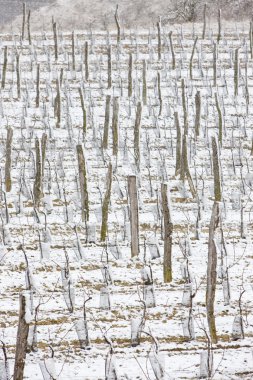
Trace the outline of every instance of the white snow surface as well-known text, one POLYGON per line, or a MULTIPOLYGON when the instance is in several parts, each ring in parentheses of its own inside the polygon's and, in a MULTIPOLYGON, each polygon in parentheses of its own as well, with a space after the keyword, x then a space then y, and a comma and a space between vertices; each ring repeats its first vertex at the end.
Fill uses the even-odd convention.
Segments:
POLYGON ((162 58, 157 60, 157 30, 150 27, 150 33, 125 31, 119 46, 116 41, 116 33, 80 32, 75 33, 75 69, 73 71, 71 34, 59 32, 59 59, 55 62, 53 36, 49 33, 32 34, 32 46, 15 34, 0 36, 1 60, 2 65, 4 46, 8 46, 8 61, 6 83, 0 95, 1 234, 0 255, 0 338, 6 345, 10 367, 13 373, 19 306, 19 294, 26 289, 26 262, 21 243, 36 284, 33 294, 32 323, 38 303, 37 351, 26 354, 25 379, 43 379, 39 363, 51 357, 50 345, 54 352, 54 360, 48 361, 59 379, 92 380, 105 378, 105 362, 110 350, 104 338, 105 333, 113 345, 113 358, 119 379, 156 379, 148 356, 155 347, 149 335, 142 333, 140 346, 131 347, 131 320, 142 317, 143 284, 140 270, 151 264, 156 306, 147 309, 144 330, 155 337, 159 346, 159 354, 164 358, 165 379, 198 379, 200 367, 200 352, 207 349, 207 340, 203 328, 207 330, 205 299, 208 244, 208 230, 213 202, 213 175, 211 167, 210 136, 218 133, 218 120, 213 93, 218 93, 224 121, 223 142, 220 152, 223 197, 221 209, 226 251, 222 247, 218 259, 218 272, 228 268, 231 296, 229 304, 224 304, 222 281, 218 276, 215 304, 218 343, 213 345, 214 379, 251 379, 253 372, 252 345, 253 334, 252 267, 252 133, 253 61, 249 53, 248 23, 237 28, 223 29, 222 38, 218 47, 217 87, 213 87, 213 48, 216 36, 211 27, 207 28, 205 40, 198 39, 193 61, 193 81, 189 77, 189 63, 195 36, 201 36, 201 29, 185 27, 173 29, 173 40, 177 65, 172 70, 171 53, 167 28, 162 29, 162 58), (99 310, 100 291, 105 285, 101 269, 106 260, 106 246, 100 242, 101 204, 104 195, 108 164, 112 157, 111 111, 108 149, 101 151, 104 121, 105 99, 108 94, 119 97, 119 152, 113 175, 113 182, 108 223, 108 240, 117 244, 121 254, 118 259, 111 252, 108 244, 108 262, 113 282, 108 285, 111 298, 111 310, 99 310), (191 196, 187 181, 184 188, 175 173, 176 145, 176 132, 174 124, 174 111, 178 110, 181 128, 183 124, 181 89, 181 78, 185 78, 189 129, 188 152, 190 170, 202 204, 198 239, 196 239, 197 202, 191 196), (173 280, 170 284, 163 281, 163 235, 161 227, 160 185, 168 181, 174 228, 173 237, 173 280), (140 243, 140 257, 131 258, 130 238, 125 236, 124 227, 129 220, 127 212, 127 176, 134 173, 138 176, 140 243), (86 227, 81 218, 80 195, 76 144, 82 144, 87 166, 90 218, 89 222, 96 230, 96 240, 87 244, 86 227), (43 132, 48 135, 44 171, 43 190, 46 202, 41 201, 35 218, 31 193, 34 183, 35 137, 41 139, 43 132), (187 342, 183 335, 182 323, 189 314, 189 308, 181 304, 185 282, 182 276, 182 265, 188 263, 195 294, 193 301, 193 314, 196 338, 187 342), (147 60, 147 105, 143 105, 140 136, 141 166, 138 174, 134 163, 133 134, 137 102, 142 99, 142 70, 143 58, 147 60), (5 147, 8 126, 13 129, 12 160, 12 190, 4 194, 5 147), (90 341, 89 350, 80 349, 74 322, 83 317, 83 303, 88 296, 93 297, 86 304, 86 315, 90 341), (74 312, 70 312, 64 300, 61 271, 66 265, 68 260, 71 279, 64 285, 73 287, 75 294, 74 312), (240 313, 239 299, 243 289, 241 304, 245 338, 233 342, 231 334, 234 317, 240 313), (54 109, 57 82, 62 68, 63 74, 61 89, 61 106, 62 112, 60 128, 56 128, 54 109), (201 90, 202 102, 200 135, 195 142, 194 128, 195 114, 195 95, 197 90, 201 90), (234 97, 234 53, 239 46, 239 95, 234 97), (112 46, 112 89, 107 89, 107 42, 112 46), (128 98, 128 64, 130 51, 133 56, 133 96, 128 98), (83 90, 87 119, 87 132, 83 135, 79 86, 83 90), (16 52, 20 52, 21 100, 17 97, 16 52), (84 47, 87 40, 89 45, 89 80, 85 82, 84 59, 84 47), (37 65, 40 64, 40 107, 35 106, 37 65), (148 246, 149 242, 158 242, 161 257, 152 260, 148 246), (75 227, 84 251, 84 260, 77 256, 75 227), (158 71, 161 79, 162 109, 160 117, 157 83, 158 71), (190 244, 190 257, 184 257, 183 241, 187 237, 190 244), (243 232, 241 228, 241 207, 237 207, 235 194, 239 194, 239 202, 243 202, 243 232), (46 244, 46 256, 41 255, 41 242, 46 244), (51 234, 52 241, 48 243, 49 236, 45 232, 45 223, 51 234), (246 95, 247 88, 249 93, 249 105, 247 110, 246 95), (247 78, 244 70, 247 62, 247 78))

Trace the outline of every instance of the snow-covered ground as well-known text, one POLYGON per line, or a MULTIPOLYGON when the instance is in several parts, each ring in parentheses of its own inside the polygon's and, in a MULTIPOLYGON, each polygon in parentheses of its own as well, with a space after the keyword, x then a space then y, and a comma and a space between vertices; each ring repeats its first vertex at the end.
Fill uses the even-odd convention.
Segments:
POLYGON ((218 133, 218 116, 215 104, 215 92, 217 92, 223 116, 223 144, 220 150, 223 201, 222 206, 222 219, 226 248, 219 253, 218 274, 224 269, 228 270, 231 296, 229 304, 224 303, 222 279, 218 276, 215 306, 218 343, 213 345, 214 365, 213 379, 251 379, 253 372, 252 343, 253 336, 252 265, 252 130, 253 62, 249 50, 249 24, 224 29, 218 46, 217 87, 213 87, 213 48, 216 37, 211 28, 207 28, 205 40, 201 40, 201 29, 175 28, 172 36, 176 57, 176 69, 172 70, 172 59, 168 33, 170 29, 162 29, 162 58, 157 60, 157 31, 151 28, 149 32, 126 30, 118 46, 115 31, 108 34, 100 32, 75 32, 75 70, 73 70, 71 34, 59 32, 59 59, 55 61, 52 33, 42 33, 32 36, 32 47, 26 42, 20 43, 20 35, 1 35, 0 42, 2 64, 4 47, 8 45, 8 62, 5 88, 1 90, 0 105, 0 137, 1 189, 4 190, 5 146, 8 126, 13 129, 12 166, 12 190, 5 194, 10 221, 6 223, 5 195, 1 191, 1 238, 4 244, 0 245, 0 339, 5 343, 12 374, 17 330, 20 291, 26 289, 26 260, 20 247, 22 243, 34 280, 32 318, 39 303, 37 334, 38 350, 26 355, 25 379, 44 379, 38 363, 51 356, 50 345, 54 351, 56 378, 62 379, 105 379, 105 359, 109 352, 109 345, 105 342, 104 333, 112 342, 118 379, 156 379, 149 358, 154 349, 151 337, 143 332, 140 345, 131 348, 131 320, 143 316, 143 284, 141 272, 146 263, 152 267, 156 306, 147 308, 145 330, 157 339, 166 374, 165 379, 195 379, 199 377, 200 352, 208 349, 204 330, 208 331, 205 305, 208 229, 213 201, 213 175, 211 166, 210 137, 218 133), (191 172, 202 206, 199 235, 196 239, 197 202, 191 196, 187 183, 185 189, 175 175, 176 139, 174 112, 178 110, 181 127, 183 123, 181 88, 181 78, 185 78, 189 127, 188 152, 191 172), (163 281, 163 238, 161 226, 160 186, 164 181, 169 183, 174 229, 173 236, 173 281, 167 285, 163 281), (139 183, 140 255, 136 259, 131 257, 128 215, 127 175, 137 174, 139 183), (105 99, 108 94, 119 97, 119 150, 117 164, 112 154, 112 137, 110 128, 108 150, 101 150, 105 109, 105 99), (76 144, 82 144, 86 160, 90 215, 89 226, 96 229, 96 242, 87 242, 85 225, 81 219, 78 167, 76 152, 76 144), (41 139, 43 132, 48 135, 43 187, 44 195, 36 218, 31 194, 35 177, 35 137, 41 139), (101 204, 105 191, 107 168, 111 159, 114 169, 108 231, 109 243, 116 245, 121 252, 117 258, 111 247, 100 242, 101 204), (134 163, 133 134, 137 104, 142 98, 142 78, 143 58, 147 63, 147 106, 143 105, 140 140, 141 156, 141 170, 138 174, 134 163), (190 309, 181 303, 185 282, 181 269, 188 263, 195 295, 193 299, 195 338, 189 341, 184 338, 182 323, 188 315, 190 309), (93 298, 85 304, 90 342, 90 350, 80 349, 74 322, 83 315, 83 302, 89 295, 93 298), (75 293, 74 311, 70 313, 64 300, 61 272, 67 259, 75 293), (102 310, 100 306, 100 291, 105 285, 101 270, 106 260, 106 250, 113 283, 107 286, 111 294, 111 310, 102 310), (234 341, 231 334, 234 317, 239 314, 239 298, 244 288, 241 302, 245 338, 234 341), (197 89, 201 91, 202 102, 200 137, 195 140, 194 130, 195 110, 195 96, 197 89), (62 68, 63 72, 61 91, 61 126, 57 128, 54 110, 57 83, 62 68), (239 95, 234 97, 234 56, 239 46, 239 95), (112 89, 107 89, 107 44, 112 46, 112 89), (133 96, 128 98, 128 64, 130 51, 133 56, 133 96), (87 134, 82 133, 83 118, 78 88, 82 89, 87 115, 87 134), (17 99, 16 52, 20 53, 21 100, 17 99), (40 64, 40 106, 35 107, 37 64, 40 64), (86 40, 89 46, 89 80, 85 81, 84 53, 86 40), (189 77, 189 65, 195 35, 199 36, 193 60, 193 81, 189 77), (75 249, 77 238, 75 226, 85 254, 81 260, 75 249), (157 81, 158 71, 161 79, 162 111, 160 117, 157 81), (158 243, 160 257, 152 259, 149 248, 158 243), (40 245, 50 241, 45 252, 49 257, 41 257, 40 245), (182 243, 188 243, 187 255, 183 254, 182 243), (242 201, 244 228, 241 232, 241 208, 242 201), (249 105, 247 110, 246 101, 247 88, 249 93, 249 105), (44 234, 46 216, 48 235, 44 234), (247 79, 244 71, 247 62, 247 79))

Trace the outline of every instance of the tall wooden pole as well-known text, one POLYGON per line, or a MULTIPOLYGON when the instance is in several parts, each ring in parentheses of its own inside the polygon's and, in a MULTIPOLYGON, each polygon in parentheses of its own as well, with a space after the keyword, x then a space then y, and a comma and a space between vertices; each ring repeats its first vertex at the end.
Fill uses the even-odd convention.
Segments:
POLYGON ((130 207, 130 217, 131 239, 131 257, 138 256, 139 252, 139 221, 138 200, 137 189, 136 180, 136 176, 130 175, 132 176, 128 176, 128 192, 130 207))

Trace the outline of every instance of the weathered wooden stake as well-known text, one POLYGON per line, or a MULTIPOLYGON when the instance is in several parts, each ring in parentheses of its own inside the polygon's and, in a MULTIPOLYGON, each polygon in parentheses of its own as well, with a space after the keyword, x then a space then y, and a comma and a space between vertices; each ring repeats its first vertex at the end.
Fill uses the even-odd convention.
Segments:
POLYGON ((234 95, 235 97, 238 96, 239 77, 239 48, 236 48, 235 51, 234 69, 234 95))
POLYGON ((195 107, 196 111, 195 120, 195 136, 197 137, 199 136, 200 128, 201 109, 201 95, 199 89, 196 93, 195 98, 195 107))
POLYGON ((209 228, 208 255, 207 276, 206 301, 207 318, 209 329, 211 339, 213 343, 217 343, 217 337, 215 320, 214 311, 214 307, 216 286, 217 272, 216 273, 217 265, 217 253, 216 246, 214 238, 215 238, 215 232, 218 226, 219 222, 219 202, 215 201, 213 205, 212 214, 210 223, 209 228))
POLYGON ((214 47, 213 54, 213 86, 216 87, 217 83, 217 46, 215 42, 213 46, 214 47))
POLYGON ((196 46, 198 40, 198 36, 197 35, 194 41, 193 47, 190 60, 190 78, 192 81, 193 77, 193 73, 192 70, 193 62, 194 54, 196 46))
POLYGON ((140 255, 139 254, 139 221, 138 200, 137 189, 136 180, 136 176, 128 176, 128 194, 130 206, 130 217, 131 239, 131 255, 132 257, 140 255))
POLYGON ((27 21, 27 25, 28 39, 29 45, 32 45, 31 34, 30 24, 31 14, 31 10, 29 10, 28 13, 27 21))
POLYGON ((146 64, 146 60, 143 60, 143 80, 142 93, 142 97, 143 105, 146 105, 147 103, 147 86, 146 71, 147 71, 146 64))
POLYGON ((176 64, 175 54, 174 49, 172 37, 172 33, 174 32, 170 31, 169 34, 170 45, 172 58, 172 69, 175 70, 176 64))
POLYGON ((111 46, 109 46, 108 49, 107 53, 108 57, 108 89, 110 89, 112 85, 112 59, 111 46))
POLYGON ((36 88, 36 108, 39 108, 40 102, 40 64, 38 64, 37 67, 37 71, 36 88))
POLYGON ((21 36, 22 40, 24 40, 25 30, 26 13, 26 3, 23 3, 23 11, 22 26, 22 31, 21 36))
POLYGON ((218 114, 218 140, 221 146, 222 146, 223 138, 223 120, 222 113, 219 102, 217 93, 215 93, 215 101, 216 107, 218 114))
POLYGON ((215 201, 216 201, 220 202, 222 197, 221 185, 220 174, 220 170, 218 152, 218 148, 217 144, 216 139, 215 137, 212 137, 212 146, 213 160, 213 164, 214 184, 214 189, 215 201))
POLYGON ((55 22, 53 22, 53 29, 54 45, 55 59, 57 62, 58 58, 58 38, 57 23, 55 22))
POLYGON ((13 380, 23 380, 24 376, 24 371, 26 354, 27 346, 27 341, 29 330, 29 322, 27 314, 28 314, 29 307, 26 295, 21 292, 19 300, 20 304, 19 315, 19 320, 17 336, 14 370, 13 380))
POLYGON ((158 39, 158 60, 161 60, 161 25, 160 20, 158 23, 157 21, 157 25, 158 39))
POLYGON ((132 77, 133 61, 132 55, 130 52, 129 56, 129 60, 128 75, 128 97, 130 98, 132 95, 132 77))
POLYGON ((6 152, 5 171, 5 190, 6 192, 10 192, 12 187, 11 170, 11 158, 12 146, 13 130, 12 128, 8 128, 7 133, 6 148, 6 152))
POLYGON ((6 45, 4 48, 4 58, 2 74, 2 79, 1 86, 3 90, 5 88, 6 76, 7 69, 8 57, 8 48, 6 45))
POLYGON ((103 243, 106 240, 108 228, 108 215, 110 199, 111 194, 112 178, 112 165, 110 161, 108 168, 105 197, 104 195, 104 197, 102 207, 102 218, 101 233, 100 238, 103 243))
POLYGON ((39 140, 37 137, 35 140, 35 145, 36 165, 36 171, 34 185, 33 187, 34 203, 35 208, 38 208, 40 203, 40 200, 43 194, 42 191, 42 171, 41 154, 39 140))
POLYGON ((121 40, 121 30, 119 22, 118 11, 118 4, 116 7, 115 15, 114 15, 117 28, 117 43, 119 44, 121 40))
POLYGON ((72 35, 72 70, 74 71, 76 70, 75 57, 75 35, 73 30, 72 35))
POLYGON ((205 2, 204 6, 203 17, 203 28, 202 35, 202 39, 205 39, 206 25, 206 13, 207 5, 205 2))
POLYGON ((164 232, 164 258, 163 265, 164 283, 168 283, 172 281, 172 240, 173 226, 171 216, 171 212, 169 204, 167 184, 161 184, 161 188, 162 206, 163 210, 164 232))
POLYGON ((83 151, 82 145, 78 145, 76 146, 78 162, 79 174, 80 189, 81 197, 81 202, 82 212, 81 210, 82 217, 82 221, 85 222, 89 220, 89 202, 88 198, 87 181, 86 167, 84 154, 83 151))
POLYGON ((108 95, 106 97, 105 115, 104 125, 103 138, 103 149, 107 149, 108 147, 108 135, 109 131, 110 113, 110 109, 111 97, 112 96, 108 95))
POLYGON ((89 79, 89 48, 87 40, 85 43, 85 77, 86 83, 89 79))
POLYGON ((79 87, 79 93, 81 104, 83 119, 82 132, 83 130, 83 137, 85 137, 87 129, 87 116, 85 107, 84 100, 83 92, 81 87, 79 87))
POLYGON ((20 76, 20 55, 18 52, 16 55, 16 75, 17 83, 16 81, 17 85, 17 96, 19 100, 21 95, 20 76))
POLYGON ((113 109, 112 124, 112 128, 113 146, 113 155, 117 156, 118 152, 118 127, 119 109, 119 99, 118 97, 114 97, 113 100, 113 109))
POLYGON ((221 9, 219 9, 218 12, 218 28, 217 43, 219 44, 221 37, 221 9))
POLYGON ((178 175, 180 171, 181 163, 182 144, 181 137, 181 130, 179 122, 178 112, 174 112, 174 122, 175 128, 177 132, 176 152, 176 164, 175 175, 178 175))
POLYGON ((137 106, 135 123, 134 130, 134 150, 135 164, 138 171, 139 173, 140 171, 140 128, 142 112, 142 106, 141 102, 138 102, 137 106))

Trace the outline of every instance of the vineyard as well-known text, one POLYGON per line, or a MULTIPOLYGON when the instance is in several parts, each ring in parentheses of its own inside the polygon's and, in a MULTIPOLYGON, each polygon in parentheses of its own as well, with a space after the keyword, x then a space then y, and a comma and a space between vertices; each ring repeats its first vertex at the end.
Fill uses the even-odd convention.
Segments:
POLYGON ((0 217, 0 380, 44 379, 107 380, 136 379, 147 380, 183 379, 253 379, 252 345, 253 341, 253 246, 253 143, 252 134, 253 112, 253 31, 252 22, 223 28, 219 17, 217 25, 163 25, 159 22, 147 30, 123 30, 115 13, 117 31, 101 32, 94 30, 64 33, 53 20, 51 32, 33 33, 23 25, 21 34, 0 35, 0 217))

